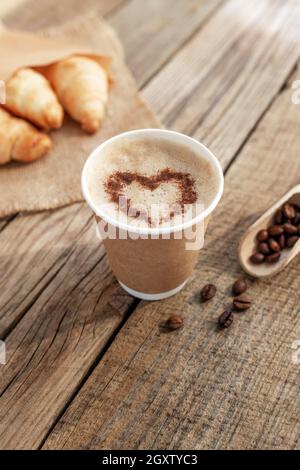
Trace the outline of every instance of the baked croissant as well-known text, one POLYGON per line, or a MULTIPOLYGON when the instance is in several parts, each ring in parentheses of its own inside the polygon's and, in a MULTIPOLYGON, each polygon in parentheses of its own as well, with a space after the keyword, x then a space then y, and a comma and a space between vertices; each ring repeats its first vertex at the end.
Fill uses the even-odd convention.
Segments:
POLYGON ((51 148, 52 144, 51 140, 47 135, 40 132, 27 122, 22 119, 13 117, 0 106, 0 164, 4 164, 13 160, 25 162, 29 162, 41 158, 51 148))
POLYGON ((5 107, 16 115, 32 122, 45 130, 61 128, 62 124, 64 111, 58 100, 47 79, 41 74, 29 68, 25 68, 17 70, 12 77, 6 82, 6 100, 5 107))
POLYGON ((90 133, 96 132, 99 128, 104 117, 108 96, 108 78, 106 72, 99 63, 89 58, 78 56, 74 56, 63 60, 62 60, 48 67, 45 73, 56 93, 60 102, 72 118, 80 123, 83 129, 90 133))

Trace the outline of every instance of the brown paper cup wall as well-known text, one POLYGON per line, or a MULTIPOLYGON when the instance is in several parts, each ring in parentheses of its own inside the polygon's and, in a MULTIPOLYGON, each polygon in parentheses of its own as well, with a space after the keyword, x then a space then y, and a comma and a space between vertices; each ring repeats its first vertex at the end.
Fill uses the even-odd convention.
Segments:
MULTIPOLYGON (((130 232, 127 232, 128 239, 122 239, 118 238, 114 239, 105 238, 105 234, 102 231, 101 235, 108 257, 111 267, 118 280, 127 287, 132 290, 147 294, 159 294, 168 292, 174 290, 185 283, 189 277, 198 259, 200 249, 190 250, 186 249, 186 244, 194 242, 190 238, 188 239, 184 236, 180 239, 175 239, 174 234, 170 234, 170 239, 163 239, 162 236, 156 239, 146 238, 148 239, 134 239, 130 238, 130 232)), ((191 227, 196 236, 196 230, 201 238, 203 230, 202 223, 191 227)), ((204 231, 207 229, 208 217, 204 222, 204 231)), ((99 226, 100 218, 96 216, 96 220, 99 226)))
POLYGON ((93 211, 96 219, 99 234, 104 244, 112 270, 123 288, 132 295, 145 300, 159 300, 175 294, 180 291, 188 279, 198 259, 199 252, 203 244, 205 232, 212 212, 220 200, 223 190, 223 175, 222 170, 217 159, 204 145, 189 137, 176 132, 158 129, 143 129, 124 133, 114 137, 97 148, 90 156, 85 165, 82 176, 82 188, 85 199, 93 211), (218 187, 212 203, 193 219, 180 225, 154 229, 140 229, 111 219, 107 213, 101 214, 101 209, 95 205, 89 192, 88 175, 93 173, 93 163, 101 157, 101 152, 118 140, 124 138, 131 140, 144 136, 180 143, 188 148, 192 148, 200 158, 204 158, 211 162, 214 171, 218 178, 218 187), (107 235, 107 233, 114 233, 113 237, 107 235), (198 244, 194 245, 197 239, 198 244))

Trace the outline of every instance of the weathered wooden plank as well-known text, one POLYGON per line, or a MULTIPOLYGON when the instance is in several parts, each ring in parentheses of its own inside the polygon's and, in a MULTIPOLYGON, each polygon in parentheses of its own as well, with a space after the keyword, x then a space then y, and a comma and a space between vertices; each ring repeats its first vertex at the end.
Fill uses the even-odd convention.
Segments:
POLYGON ((72 19, 76 16, 84 14, 89 11, 104 15, 108 14, 119 7, 125 0, 66 0, 59 2, 51 0, 44 0, 41 2, 37 2, 34 0, 27 0, 24 4, 20 5, 16 10, 14 10, 4 17, 5 23, 9 26, 26 30, 35 31, 51 27, 56 27, 64 22, 72 19))
MULTIPOLYGON (((81 204, 74 205, 54 212, 39 213, 35 216, 27 215, 16 217, 14 221, 7 225, 1 234, 0 299, 0 337, 4 338, 12 328, 36 300, 39 295, 67 261, 74 249, 74 242, 91 222, 91 213, 81 204)), ((96 259, 101 257, 94 245, 96 259)))
MULTIPOLYGON (((3 312, 8 315, 12 307, 14 292, 20 290, 24 296, 24 306, 29 294, 33 299, 33 304, 25 315, 6 338, 7 364, 1 367, 0 386, 0 448, 30 448, 38 446, 57 417, 73 395, 115 331, 121 324, 129 309, 135 305, 135 301, 122 290, 114 278, 104 256, 104 249, 95 236, 95 224, 89 210, 82 205, 77 205, 77 213, 68 208, 72 216, 68 221, 63 210, 55 212, 56 224, 51 227, 46 214, 42 223, 31 232, 31 222, 37 218, 22 219, 27 226, 27 233, 31 235, 26 242, 20 240, 21 248, 17 257, 12 255, 9 243, 7 245, 7 257, 2 256, 1 265, 7 262, 9 268, 1 280, 5 288, 6 295, 11 295, 3 312), (32 292, 28 290, 26 275, 23 284, 19 282, 14 287, 13 283, 18 277, 12 274, 19 268, 13 264, 22 256, 23 250, 27 252, 27 276, 37 278, 35 271, 41 264, 48 266, 48 270, 40 280, 43 285, 42 293, 39 285, 33 287, 32 292), (35 289, 40 295, 35 297, 35 289)), ((8 240, 11 235, 18 236, 16 230, 17 224, 11 224, 4 232, 8 240)), ((16 303, 15 308, 23 313, 20 306, 16 303)), ((19 293, 15 296, 19 302, 22 297, 19 293)), ((20 263, 24 271, 24 263, 20 263)))
POLYGON ((218 0, 148 0, 141 3, 140 0, 132 0, 110 16, 109 21, 118 32, 126 51, 130 51, 128 58, 128 64, 141 88, 161 67, 175 53, 177 49, 201 27, 224 1, 218 0))
POLYGON ((118 32, 128 56, 128 63, 140 87, 175 53, 178 48, 202 26, 225 0, 163 0, 147 0, 142 3, 138 0, 127 1, 123 0, 102 1, 90 0, 83 2, 76 0, 69 0, 59 3, 55 2, 55 9, 53 5, 53 0, 48 0, 38 3, 28 0, 25 4, 19 7, 16 13, 12 12, 4 18, 8 25, 24 29, 37 30, 51 26, 55 26, 77 15, 83 14, 88 11, 92 11, 96 14, 109 15, 109 21, 118 32))
MULTIPOLYGON (((71 247, 65 247, 61 250, 51 248, 55 245, 56 237, 60 237, 64 227, 64 221, 72 217, 72 209, 66 209, 56 215, 51 213, 37 215, 36 218, 28 216, 24 219, 16 220, 16 224, 6 234, 6 238, 3 239, 2 246, 5 254, 10 253, 11 257, 6 259, 1 268, 6 272, 13 272, 15 276, 10 276, 7 283, 7 276, 3 276, 6 288, 0 300, 0 335, 5 336, 12 327, 24 314, 37 298, 39 294, 48 283, 61 263, 64 263, 71 247), (50 248, 47 252, 47 244, 37 248, 39 256, 27 249, 32 243, 32 234, 38 239, 39 233, 45 231, 49 232, 54 225, 57 229, 52 232, 53 237, 50 236, 50 248), (30 276, 27 275, 28 269, 32 266, 30 276), (24 244, 19 244, 19 238, 24 240, 24 244), (20 234, 18 239, 13 235, 16 233, 20 234), (22 260, 18 254, 22 250, 22 260)), ((21 26, 31 30, 35 25, 39 10, 35 13, 35 8, 30 8, 31 12, 28 19, 21 9, 20 13, 16 12, 9 18, 13 26, 20 26, 18 20, 27 21, 21 26)), ((50 15, 49 21, 54 23, 55 15, 64 13, 59 10, 53 9, 54 18, 50 15)), ((38 243, 42 244, 42 240, 48 243, 48 239, 41 238, 38 243)), ((128 57, 135 53, 127 49, 128 57)), ((143 18, 147 23, 148 15, 143 18)), ((178 17, 174 17, 174 21, 178 21, 178 17)), ((203 19, 203 13, 198 17, 203 19)), ((68 8, 66 3, 63 8, 68 8)), ((188 4, 190 9, 193 4, 188 4)), ((205 6, 204 11, 209 10, 205 6)), ((102 3, 100 1, 99 9, 102 3)))
POLYGON ((7 217, 0 220, 0 232, 13 220, 14 216, 10 216, 12 217, 7 217))
POLYGON ((249 294, 253 300, 253 305, 247 313, 236 314, 232 328, 221 332, 216 330, 216 318, 230 302, 230 287, 234 279, 241 274, 237 259, 237 247, 240 236, 257 215, 299 180, 300 165, 299 152, 300 137, 299 133, 300 119, 299 107, 291 105, 291 93, 288 88, 277 99, 226 176, 226 189, 222 205, 215 215, 208 230, 207 242, 192 280, 179 296, 157 303, 140 303, 46 442, 45 448, 158 449, 236 449, 289 449, 300 448, 300 428, 299 365, 292 364, 292 342, 300 338, 299 307, 299 260, 295 260, 286 271, 268 281, 249 281, 249 294), (158 325, 172 313, 182 314, 185 320, 184 329, 168 334, 162 333, 158 325), (205 282, 215 282, 218 287, 217 296, 209 303, 199 304, 199 290, 205 282))
MULTIPOLYGON (((103 257, 103 249, 99 249, 91 223, 90 213, 80 204, 56 212, 18 217, 15 223, 7 227, 1 240, 2 270, 1 283, 3 288, 0 303, 0 338, 6 337, 7 355, 9 361, 2 374, 0 383, 2 426, 0 430, 1 447, 37 447, 84 379, 90 368, 135 302, 116 285, 103 257), (10 407, 11 413, 7 415, 7 403, 13 395, 16 406, 10 407), (90 250, 84 249, 87 244, 90 250), (80 259, 84 252, 81 265, 80 259)), ((34 29, 36 16, 31 14, 28 18, 22 15, 22 26, 12 21, 14 26, 34 29)), ((50 19, 55 24, 56 13, 50 19)))
MULTIPOLYGON (((117 290, 121 297, 119 322, 113 321, 113 328, 108 330, 107 335, 99 337, 96 345, 91 343, 91 337, 88 330, 84 331, 84 342, 80 339, 78 346, 81 352, 79 359, 75 358, 74 371, 69 365, 75 356, 74 347, 75 343, 70 325, 72 321, 72 314, 76 315, 75 330, 76 335, 86 307, 79 307, 78 313, 75 306, 69 312, 68 304, 72 298, 73 280, 64 287, 59 286, 71 268, 74 276, 74 269, 78 269, 79 284, 78 291, 87 283, 91 283, 92 294, 88 294, 87 301, 88 305, 96 305, 93 295, 97 289, 93 290, 94 269, 85 277, 85 267, 75 266, 75 255, 79 254, 79 247, 75 248, 75 252, 70 253, 69 249, 77 235, 81 233, 82 226, 75 223, 75 233, 69 233, 69 244, 64 242, 64 248, 63 259, 56 261, 58 257, 54 254, 55 248, 48 255, 47 263, 43 265, 43 269, 52 262, 58 269, 57 273, 52 271, 54 278, 46 278, 45 286, 43 285, 42 272, 37 270, 38 262, 34 267, 33 274, 30 278, 33 285, 37 282, 41 292, 48 286, 40 297, 29 294, 26 301, 22 305, 26 312, 26 316, 8 338, 11 350, 19 351, 10 364, 11 371, 6 373, 2 383, 2 399, 4 414, 7 414, 7 402, 13 395, 18 398, 14 403, 21 403, 20 410, 17 405, 11 409, 5 420, 5 424, 11 431, 2 435, 4 447, 35 447, 41 443, 44 437, 61 412, 66 401, 70 399, 80 386, 92 363, 97 360, 97 354, 118 326, 122 321, 122 317, 131 306, 126 296, 117 290), (54 316, 53 323, 47 331, 45 322, 50 315, 47 306, 49 298, 60 287, 53 304, 54 316), (52 375, 51 362, 57 354, 56 363, 60 375, 64 376, 66 367, 69 369, 64 379, 52 375), (47 337, 53 337, 57 328, 59 332, 48 352, 47 337), (63 341, 67 341, 65 345, 67 353, 56 353, 63 341), (40 368, 36 370, 30 366, 35 364, 35 360, 40 360, 40 368), (28 402, 28 407, 18 392, 18 388, 22 391, 28 402), (28 347, 33 358, 32 363, 25 354, 28 347), (61 320, 65 323, 65 328, 62 333, 58 325, 61 320), (61 319, 64 308, 68 311, 65 320, 61 319), (37 318, 40 322, 40 326, 33 330, 37 318), (33 343, 37 349, 36 359, 32 347, 33 343), (41 398, 41 403, 36 409, 36 401, 41 398), (49 332, 43 339, 43 330, 49 332), (51 374, 51 380, 47 381, 44 379, 51 374), (40 381, 40 370, 44 371, 40 381), (22 341, 23 337, 27 338, 23 345, 22 341), (41 415, 44 422, 39 423, 41 415), (46 403, 50 392, 49 403, 46 403), (61 297, 61 303, 56 301, 61 297), (29 299, 33 300, 32 306, 29 299), (38 356, 41 349, 42 355, 38 356), (53 383, 57 384, 53 389, 53 383), (46 306, 42 307, 44 301, 46 306), (88 359, 84 362, 87 355, 88 359)), ((17 280, 24 277, 30 266, 26 259, 20 260, 17 280)), ((109 298, 99 308, 99 316, 106 311, 106 305, 111 299, 109 293, 109 298)), ((98 251, 91 255, 91 260, 98 261, 98 251)), ((26 232, 25 224, 19 234, 20 239, 26 232)), ((51 217, 56 217, 49 213, 49 220, 46 227, 51 226, 51 217)), ((81 298, 78 292, 75 301, 76 307, 81 298)), ((92 237, 90 242, 87 238, 82 250, 92 241, 92 237)), ((32 227, 33 232, 39 234, 39 228, 32 227)), ((35 261, 31 251, 28 260, 35 261)), ((70 211, 65 220, 73 218, 70 211)), ((235 133, 234 126, 231 131, 232 139, 235 133)), ((102 273, 96 278, 102 280, 102 273)), ((21 290, 20 300, 25 292, 21 290)), ((88 223, 85 216, 81 219, 88 223)), ((98 268, 102 270, 102 261, 98 268)), ((26 289, 31 290, 28 283, 26 289)), ((10 228, 6 227, 4 232, 10 228)))
POLYGON ((240 0, 231 0, 218 10, 211 20, 150 82, 143 91, 144 96, 166 127, 182 131, 201 140, 212 148, 225 167, 243 143, 247 135, 254 127, 258 119, 268 107, 278 92, 297 60, 299 53, 299 30, 300 4, 296 1, 250 0, 241 4, 240 0))

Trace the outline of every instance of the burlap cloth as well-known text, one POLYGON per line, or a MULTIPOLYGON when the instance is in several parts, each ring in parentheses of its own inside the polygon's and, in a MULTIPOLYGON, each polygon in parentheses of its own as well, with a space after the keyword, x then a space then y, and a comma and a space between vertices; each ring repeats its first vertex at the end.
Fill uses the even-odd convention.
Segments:
MULTIPOLYGON (((132 129, 151 127, 160 127, 158 122, 139 95, 134 81, 131 74, 125 64, 123 50, 115 33, 106 22, 98 17, 89 15, 78 20, 70 22, 61 27, 44 32, 43 34, 54 39, 57 47, 65 41, 70 45, 70 40, 74 42, 74 49, 78 43, 84 45, 83 49, 99 51, 99 54, 112 57, 111 71, 114 81, 110 91, 108 110, 101 130, 93 136, 87 135, 83 132, 78 124, 66 116, 63 128, 50 134, 53 140, 53 148, 47 156, 31 164, 22 164, 14 163, 0 167, 0 218, 21 211, 38 211, 57 208, 83 199, 81 194, 80 181, 81 171, 85 161, 93 149, 106 139, 121 132, 132 129)), ((33 60, 34 50, 28 55, 24 54, 24 61, 33 60)), ((0 79, 3 79, 6 72, 0 66, 0 79)), ((15 47, 22 47, 21 41, 17 41, 15 47)))

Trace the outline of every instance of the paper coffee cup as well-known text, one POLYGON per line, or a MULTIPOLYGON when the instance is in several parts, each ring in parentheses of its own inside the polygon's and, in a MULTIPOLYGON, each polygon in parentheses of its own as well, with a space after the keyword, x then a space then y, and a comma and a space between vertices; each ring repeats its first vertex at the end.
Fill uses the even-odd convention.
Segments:
POLYGON ((223 173, 219 163, 215 156, 202 144, 194 139, 177 132, 158 129, 143 129, 120 134, 106 141, 94 150, 86 162, 82 174, 82 190, 85 199, 94 213, 100 234, 104 244, 112 270, 122 287, 133 296, 146 300, 160 300, 173 295, 180 291, 187 281, 197 261, 208 222, 222 195, 224 182, 223 173), (157 227, 136 227, 114 219, 95 204, 88 189, 88 177, 94 161, 100 159, 104 149, 125 138, 130 141, 143 138, 158 139, 181 145, 194 152, 195 156, 208 161, 217 178, 217 185, 216 192, 209 206, 204 209, 193 218, 176 225, 157 227), (107 234, 114 233, 113 237, 107 234))

